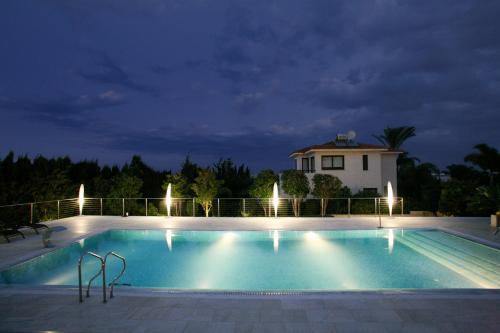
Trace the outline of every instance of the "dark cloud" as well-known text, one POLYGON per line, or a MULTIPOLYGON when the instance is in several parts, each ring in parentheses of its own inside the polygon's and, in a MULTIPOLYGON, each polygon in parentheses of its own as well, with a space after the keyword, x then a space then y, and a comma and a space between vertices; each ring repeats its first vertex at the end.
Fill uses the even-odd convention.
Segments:
POLYGON ((94 96, 85 95, 75 96, 64 96, 58 99, 44 100, 20 99, 16 99, 4 97, 0 97, 0 109, 8 111, 22 111, 31 119, 50 122, 62 127, 71 128, 82 128, 89 125, 96 117, 92 112, 98 110, 117 106, 124 103, 124 99, 122 95, 114 91, 110 90, 94 96))
POLYGON ((261 92, 254 92, 250 93, 240 93, 234 97, 233 104, 236 109, 242 113, 249 113, 258 110, 262 105, 265 97, 265 93, 261 92))
POLYGON ((144 154, 161 155, 176 155, 184 156, 188 153, 202 163, 210 164, 221 157, 230 157, 237 161, 242 161, 256 169, 268 168, 270 163, 277 167, 283 168, 289 165, 286 155, 295 148, 291 138, 291 133, 278 133, 276 128, 261 129, 249 128, 236 132, 218 132, 196 127, 190 129, 168 128, 151 132, 126 132, 110 134, 106 142, 109 149, 128 152, 140 152, 144 154), (248 160, 250 156, 255 157, 253 161, 248 160), (284 150, 286 156, 281 156, 284 150))
POLYGON ((167 76, 171 74, 174 70, 171 68, 159 65, 155 65, 157 66, 150 66, 150 71, 161 76, 167 76))
POLYGON ((139 83, 131 79, 127 73, 107 56, 103 55, 101 60, 97 63, 98 68, 90 71, 79 70, 78 74, 83 78, 90 81, 103 84, 109 84, 123 87, 134 91, 156 95, 158 91, 156 88, 146 84, 139 83))
POLYGON ((124 152, 147 153, 172 166, 162 152, 171 151, 181 156, 190 151, 215 157, 219 155, 238 156, 250 165, 287 166, 289 151, 307 145, 330 140, 339 132, 355 129, 361 141, 369 141, 386 126, 416 125, 418 135, 407 144, 412 154, 441 165, 460 161, 475 143, 483 141, 498 146, 500 135, 496 127, 500 120, 500 2, 493 0, 392 1, 358 0, 335 1, 267 0, 244 1, 156 0, 135 1, 129 0, 50 1, 46 2, 29 0, 0 6, 0 20, 6 27, 0 30, 0 48, 3 52, 0 64, 0 96, 58 96, 60 91, 70 91, 71 95, 52 100, 31 98, 17 100, 5 98, 0 101, 3 110, 22 111, 33 117, 68 126, 81 126, 83 117, 98 116, 110 129, 82 130, 81 135, 94 140, 108 158, 124 152), (127 101, 104 101, 93 95, 87 102, 79 101, 83 92, 119 90, 127 92, 127 101), (119 106, 122 118, 91 111, 119 106), (159 134, 157 127, 173 134, 159 134), (73 68, 80 68, 76 80, 73 68), (271 152, 261 157, 261 149, 271 152))

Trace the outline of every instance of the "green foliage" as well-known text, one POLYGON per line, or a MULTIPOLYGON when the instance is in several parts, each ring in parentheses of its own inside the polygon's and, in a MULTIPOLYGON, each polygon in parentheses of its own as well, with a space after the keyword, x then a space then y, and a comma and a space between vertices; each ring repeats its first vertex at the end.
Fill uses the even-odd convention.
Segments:
POLYGON ((137 177, 125 174, 121 174, 117 176, 112 179, 112 185, 111 189, 109 193, 111 198, 138 198, 142 196, 140 192, 143 183, 142 180, 137 177))
POLYGON ((393 128, 389 127, 385 128, 382 135, 372 135, 383 144, 391 149, 397 150, 402 146, 404 142, 410 138, 415 136, 416 127, 411 126, 402 126, 393 128))
POLYGON ((192 184, 192 189, 195 193, 197 202, 202 205, 206 217, 208 217, 210 211, 212 207, 212 201, 216 196, 223 181, 216 179, 214 172, 209 169, 200 169, 193 185, 192 184))
POLYGON ((279 177, 273 171, 268 169, 269 170, 263 170, 257 174, 249 191, 251 196, 255 198, 271 198, 273 193, 273 187, 274 183, 279 181, 279 177))
POLYGON ((160 214, 159 209, 152 203, 148 203, 148 216, 159 216, 160 214))
POLYGON ((352 196, 351 205, 351 214, 372 214, 376 213, 374 200, 370 198, 376 198, 380 197, 380 193, 374 193, 370 191, 364 189, 359 191, 352 196))
POLYGON ((486 215, 497 214, 500 210, 500 185, 496 184, 497 185, 483 186, 476 189, 471 197, 467 207, 468 212, 472 215, 478 215, 482 216, 486 215))
POLYGON ((259 172, 254 179, 253 183, 249 190, 249 194, 253 197, 258 199, 260 205, 264 212, 264 216, 270 216, 271 212, 268 208, 269 208, 269 203, 267 199, 272 197, 273 193, 273 187, 274 183, 279 181, 278 175, 274 173, 274 171, 267 169, 259 172))
POLYGON ((482 170, 488 173, 490 179, 489 186, 493 185, 495 181, 495 177, 500 173, 500 153, 494 148, 487 145, 483 143, 484 144, 479 144, 474 147, 477 151, 466 156, 465 161, 473 164, 478 167, 482 170))
POLYGON ((214 165, 213 169, 217 179, 223 181, 223 186, 220 187, 218 197, 223 198, 239 198, 248 197, 250 185, 252 184, 252 180, 249 169, 245 165, 235 166, 231 159, 226 159, 224 160, 220 159, 219 162, 214 165))
POLYGON ((439 207, 439 201, 441 188, 440 181, 437 176, 439 170, 433 165, 429 163, 415 164, 414 163, 402 166, 398 174, 398 196, 405 198, 407 210, 422 210, 436 212, 439 207))
POLYGON ((310 190, 308 180, 306 176, 302 171, 298 170, 285 170, 282 175, 282 186, 284 191, 288 194, 295 198, 301 198, 306 197, 310 190))
POLYGON ((439 204, 439 212, 444 215, 451 216, 463 216, 468 214, 466 209, 468 201, 468 197, 470 193, 474 190, 474 185, 470 182, 459 180, 450 180, 450 181, 443 183, 441 193, 439 204))
POLYGON ((172 198, 184 198, 188 197, 191 190, 186 178, 181 174, 173 174, 175 175, 170 174, 166 176, 165 180, 163 183, 162 188, 163 192, 161 198, 166 194, 169 182, 171 185, 171 192, 172 198))
MULTIPOLYGON (((188 155, 182 165, 180 173, 184 178, 185 179, 187 184, 193 184, 197 176, 198 176, 199 166, 191 161, 189 155, 188 155)), ((194 193, 191 187, 192 186, 188 186, 186 194, 187 196, 192 197, 194 196, 194 193)))
POLYGON ((325 216, 328 204, 328 198, 336 197, 339 193, 342 187, 342 182, 335 176, 324 174, 315 174, 312 179, 314 186, 312 193, 315 196, 321 199, 320 202, 320 208, 321 216, 325 216))
POLYGON ((314 186, 312 193, 315 196, 319 198, 332 198, 337 196, 342 188, 342 183, 338 177, 332 175, 322 174, 315 174, 312 179, 314 186))
POLYGON ((300 205, 303 198, 306 197, 310 190, 309 186, 309 182, 307 178, 303 172, 299 170, 285 170, 282 175, 282 186, 283 190, 293 198, 293 212, 296 217, 300 216, 300 205))
POLYGON ((123 167, 122 172, 139 179, 143 182, 138 192, 144 193, 148 193, 151 197, 161 197, 164 193, 160 187, 165 176, 171 172, 160 172, 156 171, 147 165, 143 162, 140 156, 134 155, 131 160, 130 164, 127 164, 123 167))

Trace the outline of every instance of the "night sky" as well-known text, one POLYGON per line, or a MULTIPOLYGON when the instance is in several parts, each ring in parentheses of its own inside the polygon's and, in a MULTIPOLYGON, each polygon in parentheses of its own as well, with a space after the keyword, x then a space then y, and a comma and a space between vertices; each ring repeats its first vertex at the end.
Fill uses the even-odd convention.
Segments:
POLYGON ((211 164, 220 158, 231 157, 235 162, 248 164, 254 172, 262 168, 285 169, 292 165, 287 155, 294 149, 331 140, 339 133, 356 130, 360 142, 376 143, 371 134, 379 134, 387 126, 416 125, 418 135, 403 146, 414 156, 442 167, 452 163, 460 163, 475 144, 483 142, 500 147, 500 0, 383 1, 355 0, 340 1, 326 0, 295 1, 123 0, 2 0, 0 4, 0 157, 12 150, 20 154, 55 156, 68 155, 74 159, 98 159, 100 163, 122 164, 138 153, 155 168, 177 170, 186 153, 203 166, 211 164))

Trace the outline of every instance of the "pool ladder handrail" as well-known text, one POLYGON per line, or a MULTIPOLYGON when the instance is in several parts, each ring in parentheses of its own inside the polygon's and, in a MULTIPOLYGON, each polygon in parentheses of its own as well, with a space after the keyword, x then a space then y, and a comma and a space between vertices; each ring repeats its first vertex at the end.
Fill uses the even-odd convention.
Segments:
POLYGON ((114 296, 113 292, 114 290, 114 286, 120 277, 122 276, 126 269, 126 259, 122 256, 112 251, 109 251, 104 257, 104 264, 106 264, 107 258, 111 255, 121 260, 123 265, 121 272, 114 278, 110 284, 110 296, 108 297, 113 298, 114 296))
POLYGON ((92 252, 88 251, 81 256, 78 262, 79 288, 79 300, 82 304, 83 300, 82 279, 81 264, 85 256, 88 255, 92 256, 98 259, 101 263, 101 268, 89 281, 86 292, 86 298, 90 297, 90 287, 92 283, 98 276, 102 274, 103 284, 103 303, 107 303, 106 296, 106 263, 109 255, 111 255, 116 257, 122 261, 123 265, 121 272, 113 279, 110 285, 110 298, 114 297, 113 290, 114 292, 114 285, 116 285, 116 281, 122 276, 126 269, 126 259, 118 254, 112 251, 108 252, 104 257, 104 258, 92 252))
POLYGON ((82 274, 81 265, 83 260, 85 256, 89 255, 94 257, 98 259, 101 263, 101 267, 97 274, 96 274, 90 279, 87 287, 86 296, 87 298, 90 297, 90 287, 92 282, 102 273, 103 287, 103 303, 107 303, 106 296, 106 288, 105 267, 105 263, 104 258, 90 251, 88 251, 80 256, 78 263, 78 268, 79 290, 79 302, 81 303, 83 302, 82 279, 82 274))

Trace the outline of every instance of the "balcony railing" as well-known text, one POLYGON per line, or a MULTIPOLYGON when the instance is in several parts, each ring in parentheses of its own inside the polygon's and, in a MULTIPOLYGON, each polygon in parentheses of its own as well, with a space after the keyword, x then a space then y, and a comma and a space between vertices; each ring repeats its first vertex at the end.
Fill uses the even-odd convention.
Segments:
MULTIPOLYGON (((12 223, 23 224, 40 222, 79 216, 78 198, 0 206, 0 221, 6 224, 12 223)), ((164 198, 85 198, 83 209, 83 215, 114 216, 166 216, 167 210, 164 198)), ((212 205, 209 216, 218 217, 259 217, 274 216, 272 200, 268 198, 217 198, 212 201, 212 205)), ((378 205, 380 200, 380 214, 388 214, 387 198, 328 198, 325 217, 360 215, 378 215, 378 205)), ((202 206, 193 198, 172 198, 171 215, 197 217, 206 216, 202 206)), ((300 217, 321 217, 321 199, 315 198, 302 199, 300 213, 300 217)), ((294 216, 291 198, 279 198, 278 217, 290 217, 294 216)), ((403 198, 395 198, 393 206, 393 213, 402 215, 404 211, 404 203, 403 198)))

